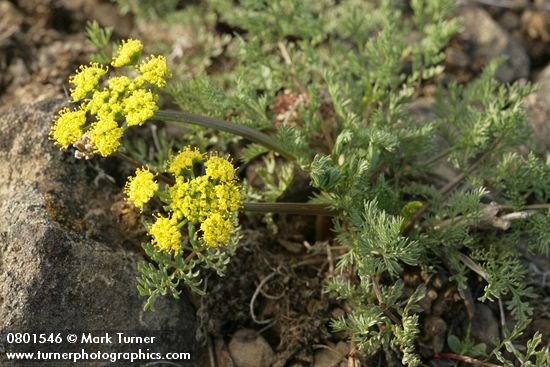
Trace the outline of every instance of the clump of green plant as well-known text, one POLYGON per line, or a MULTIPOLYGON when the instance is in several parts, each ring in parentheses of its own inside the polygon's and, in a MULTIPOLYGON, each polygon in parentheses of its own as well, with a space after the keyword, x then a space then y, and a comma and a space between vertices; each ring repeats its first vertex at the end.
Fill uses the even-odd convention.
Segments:
MULTIPOLYGON (((153 215, 154 221, 143 219, 151 241, 142 245, 145 251, 155 264, 141 264, 138 291, 148 298, 144 309, 150 309, 158 296, 170 293, 175 297, 179 296, 178 284, 182 281, 194 291, 201 294, 200 268, 213 269, 222 275, 230 257, 235 251, 239 236, 238 230, 237 212, 241 205, 241 189, 238 183, 234 166, 228 159, 213 153, 206 155, 196 148, 186 147, 150 169, 120 151, 123 134, 131 127, 141 126, 155 114, 167 114, 166 119, 183 117, 158 110, 158 90, 166 85, 166 79, 171 76, 164 56, 150 56, 140 63, 143 46, 140 40, 130 39, 120 44, 111 58, 106 51, 99 54, 98 60, 110 59, 109 66, 96 61, 81 67, 68 80, 75 87, 70 89, 73 106, 61 109, 55 119, 50 132, 50 139, 62 148, 76 147, 75 157, 79 159, 90 159, 97 154, 103 156, 116 155, 138 166, 134 176, 129 177, 124 190, 127 199, 142 211, 145 205, 154 199, 162 203, 162 210, 153 215), (115 68, 115 75, 102 83, 101 78, 108 73, 110 67, 115 68)), ((107 47, 110 34, 93 23, 88 30, 92 42, 107 47)), ((243 134, 252 134, 254 138, 267 144, 275 144, 267 135, 224 123, 229 131, 236 130, 243 134)), ((216 124, 215 120, 205 124, 216 124)))
POLYGON ((156 181, 153 173, 146 169, 138 169, 135 176, 128 179, 125 190, 128 200, 141 208, 155 196, 163 203, 163 213, 156 213, 154 223, 145 222, 149 234, 152 238, 151 242, 143 245, 145 252, 158 265, 148 264, 141 264, 138 268, 141 274, 138 288, 141 295, 149 297, 144 309, 151 308, 157 296, 169 293, 177 297, 179 293, 178 286, 181 280, 194 291, 200 294, 204 293, 200 288, 200 268, 216 270, 222 276, 229 258, 235 253, 238 240, 238 222, 236 214, 240 206, 240 188, 236 181, 235 170, 231 162, 214 154, 207 157, 198 150, 187 147, 167 162, 167 171, 174 176, 175 180, 161 189, 156 181), (194 174, 198 164, 205 170, 203 175, 194 174))
MULTIPOLYGON (((221 273, 237 247, 238 227, 236 211, 284 212, 332 216, 337 242, 348 250, 338 260, 337 272, 326 287, 349 306, 347 315, 333 321, 335 331, 346 331, 358 351, 369 355, 379 351, 399 357, 403 364, 412 367, 422 364, 416 345, 420 319, 419 303, 427 291, 422 285, 403 303, 405 267, 434 274, 443 269, 450 274, 461 296, 467 299, 468 280, 473 273, 487 284, 479 301, 496 302, 513 317, 514 326, 501 325, 502 339, 493 341, 497 348, 486 352, 481 346, 450 338, 449 346, 456 352, 477 354, 461 358, 493 358, 508 366, 518 363, 541 367, 550 364, 548 349, 541 347, 541 335, 536 333, 523 354, 513 343, 525 331, 533 312, 528 300, 535 296, 526 279, 527 270, 517 249, 521 239, 533 253, 548 254, 550 219, 550 156, 520 155, 516 147, 528 141, 529 131, 522 99, 534 90, 528 85, 502 85, 494 78, 501 60, 492 61, 475 81, 467 85, 439 84, 434 110, 438 118, 429 122, 410 114, 410 105, 426 83, 438 84, 444 58, 443 48, 460 27, 460 20, 454 17, 453 0, 411 0, 409 9, 399 1, 380 1, 378 5, 358 0, 335 1, 291 0, 234 2, 229 0, 207 0, 205 5, 219 14, 219 20, 240 30, 228 53, 237 61, 231 73, 219 76, 177 76, 165 90, 182 111, 154 110, 147 118, 193 124, 241 137, 250 143, 238 153, 244 165, 263 155, 266 169, 283 174, 285 180, 275 180, 262 191, 242 183, 249 199, 274 201, 278 196, 277 181, 291 186, 292 169, 275 169, 291 164, 308 173, 315 195, 306 203, 252 203, 241 200, 233 168, 227 160, 188 148, 174 155, 179 143, 156 138, 157 161, 147 160, 144 150, 125 145, 126 160, 149 166, 150 170, 141 170, 127 183, 126 194, 139 207, 156 195, 162 203, 158 233, 151 225, 153 241, 143 247, 156 264, 141 266, 140 291, 150 299, 169 293, 177 297, 180 280, 199 292, 201 266, 221 273), (442 184, 430 179, 436 164, 445 160, 455 168, 456 176, 442 184), (228 229, 209 241, 206 223, 213 211, 218 214, 215 227, 228 229), (223 164, 226 175, 209 173, 211 159, 223 164), (190 203, 198 199, 206 201, 196 214, 190 203), (185 170, 172 168, 180 157, 185 157, 185 170), (158 191, 155 175, 167 184, 158 191), (226 184, 232 194, 217 192, 226 184)), ((121 99, 114 121, 124 117, 126 99, 121 99)), ((61 116, 54 127, 53 137, 60 129, 61 116)), ((62 146, 76 142, 72 135, 62 146)), ((96 75, 105 69, 96 67, 96 75)))

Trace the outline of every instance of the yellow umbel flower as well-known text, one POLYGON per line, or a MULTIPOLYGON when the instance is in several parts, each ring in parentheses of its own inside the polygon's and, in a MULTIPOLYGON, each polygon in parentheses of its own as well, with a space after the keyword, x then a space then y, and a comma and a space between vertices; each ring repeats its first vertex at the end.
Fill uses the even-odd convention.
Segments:
POLYGON ((204 242, 208 245, 212 247, 217 247, 221 245, 225 245, 229 242, 231 230, 232 228, 231 224, 228 220, 224 219, 222 215, 215 213, 210 216, 202 222, 200 229, 202 230, 203 234, 202 238, 204 242))
POLYGON ((166 81, 165 79, 171 76, 168 70, 165 56, 150 56, 150 57, 141 64, 140 64, 138 68, 141 73, 144 80, 158 87, 162 87, 166 85, 166 81))
POLYGON ((239 209, 241 202, 240 188, 236 184, 232 183, 224 183, 215 186, 214 189, 216 196, 216 210, 219 212, 233 212, 239 209))
POLYGON ((175 252, 181 250, 181 234, 179 230, 176 226, 177 222, 174 218, 170 218, 159 216, 149 230, 149 234, 153 237, 151 243, 161 250, 168 252, 175 252))
MULTIPOLYGON (((78 150, 76 157, 84 157, 88 159, 95 153, 99 153, 103 156, 108 156, 119 148, 122 133, 130 126, 140 126, 146 121, 151 118, 158 109, 158 88, 166 85, 165 78, 170 76, 164 56, 151 56, 138 66, 130 70, 138 75, 134 77, 128 73, 112 77, 106 81, 106 87, 99 88, 100 80, 109 70, 108 66, 95 63, 80 66, 74 75, 69 78, 70 83, 74 85, 74 89, 70 90, 73 102, 80 102, 80 106, 73 111, 66 108, 62 109, 55 118, 49 137, 65 149, 75 143, 78 150), (88 110, 92 117, 87 125, 87 114, 88 110), (86 141, 83 145, 78 142, 85 135, 86 141), (93 144, 93 151, 88 147, 93 144)), ((131 65, 138 65, 143 47, 141 41, 134 39, 127 39, 119 46, 110 64, 116 68, 131 65)))
POLYGON ((128 39, 122 43, 119 47, 116 53, 116 57, 113 58, 111 65, 115 67, 122 67, 128 65, 135 64, 138 60, 140 56, 141 52, 143 48, 143 44, 139 40, 133 39, 128 39))
POLYGON ((150 170, 138 168, 134 177, 129 177, 125 185, 124 192, 128 198, 128 200, 134 203, 134 205, 142 210, 144 205, 153 197, 158 189, 158 183, 154 179, 155 175, 149 171, 150 170))
POLYGON ((134 126, 136 125, 140 126, 147 120, 153 116, 158 109, 155 99, 155 96, 150 91, 142 89, 137 89, 128 97, 123 102, 123 110, 128 126, 134 126))
POLYGON ((92 63, 88 66, 81 65, 74 76, 70 76, 69 81, 71 84, 75 85, 75 89, 70 89, 71 95, 74 101, 76 102, 84 98, 93 91, 95 90, 99 82, 99 79, 107 72, 108 68, 103 69, 103 65, 99 65, 98 63, 92 63))
POLYGON ((110 78, 107 82, 110 89, 113 92, 122 94, 123 93, 128 89, 132 82, 128 77, 124 76, 120 76, 118 77, 114 77, 110 78))
POLYGON ((229 182, 235 179, 235 169, 232 164, 227 159, 216 156, 212 156, 205 162, 206 175, 214 180, 218 179, 223 182, 229 182))
POLYGON ((205 158, 198 149, 191 150, 190 146, 185 148, 169 164, 169 171, 176 176, 176 183, 170 188, 171 206, 178 219, 184 217, 190 221, 203 221, 214 214, 219 214, 226 218, 239 208, 241 199, 240 188, 235 181, 235 168, 228 160, 217 156, 211 156, 205 164, 207 174, 191 179, 181 174, 183 170, 191 168, 194 162, 205 158))
POLYGON ((185 148, 168 162, 168 171, 175 175, 175 176, 179 175, 182 170, 192 169, 194 163, 203 160, 203 155, 198 148, 191 149, 191 147, 187 146, 185 148))
POLYGON ((111 91, 107 89, 102 89, 104 90, 94 92, 91 99, 87 104, 86 109, 99 120, 106 119, 116 119, 118 114, 122 112, 122 107, 120 99, 118 97, 119 94, 111 91))
POLYGON ((191 221, 200 221, 207 217, 216 206, 215 202, 216 196, 214 189, 214 184, 209 180, 207 176, 200 176, 191 180, 187 181, 181 176, 176 178, 176 184, 170 189, 170 193, 172 201, 172 207, 177 217, 183 216, 191 221))
POLYGON ((49 139, 52 140, 57 144, 66 149, 72 144, 82 137, 83 133, 82 127, 86 122, 86 110, 80 108, 72 111, 66 107, 59 111, 49 134, 49 139))
POLYGON ((110 110, 108 104, 110 96, 110 92, 106 89, 98 90, 93 93, 91 100, 87 103, 86 109, 93 115, 100 115, 104 116, 109 115, 110 110))
POLYGON ((120 138, 123 131, 114 119, 102 119, 94 123, 89 131, 90 138, 94 145, 96 151, 100 153, 104 158, 117 150, 120 145, 120 138))

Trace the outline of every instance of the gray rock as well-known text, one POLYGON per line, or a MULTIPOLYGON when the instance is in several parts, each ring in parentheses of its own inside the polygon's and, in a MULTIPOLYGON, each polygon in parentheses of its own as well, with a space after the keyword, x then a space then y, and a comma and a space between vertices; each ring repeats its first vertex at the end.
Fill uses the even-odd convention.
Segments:
POLYGON ((424 337, 427 339, 431 339, 431 345, 434 353, 441 353, 445 345, 445 338, 447 327, 447 323, 440 317, 431 315, 426 318, 424 325, 424 337))
MULTIPOLYGON (((136 287, 136 263, 143 260, 139 246, 130 247, 117 227, 116 220, 110 210, 111 196, 118 190, 106 181, 100 181, 101 185, 93 185, 93 178, 98 173, 91 168, 93 163, 75 160, 70 152, 61 152, 47 138, 53 114, 62 106, 59 100, 16 107, 0 116, 0 240, 0 336, 10 332, 59 333, 64 337, 70 331, 80 335, 87 332, 97 335, 124 333, 128 336, 156 336, 154 344, 137 345, 103 344, 56 344, 26 345, 28 351, 70 352, 72 348, 106 352, 123 350, 137 352, 139 348, 153 352, 187 352, 196 357, 194 341, 194 311, 186 300, 163 300, 158 303, 156 312, 143 312, 144 299, 139 296, 136 287)), ((5 362, 5 354, 0 354, 0 366, 28 366, 28 361, 5 362)), ((9 345, 4 338, 0 343, 0 350, 21 351, 22 346, 9 345)), ((122 362, 116 365, 145 365, 143 360, 139 363, 122 362)), ((96 361, 89 366, 105 365, 105 361, 96 361)), ((189 366, 193 362, 177 361, 181 365, 189 366)), ((74 365, 60 361, 57 366, 74 365)))
POLYGON ((472 334, 479 342, 483 342, 489 346, 492 345, 496 345, 491 341, 499 339, 499 328, 497 319, 490 308, 484 304, 476 303, 475 308, 474 316, 471 322, 471 330, 472 334))
POLYGON ((339 342, 338 344, 328 346, 331 348, 323 348, 316 351, 314 357, 314 367, 332 367, 347 366, 348 364, 346 357, 350 351, 350 347, 347 343, 343 342, 339 342))
POLYGON ((15 6, 8 1, 4 0, 0 0, 0 47, 8 42, 10 37, 14 36, 15 34, 19 32, 24 19, 23 15, 17 10, 15 6))
POLYGON ((542 102, 548 107, 550 107, 550 65, 548 65, 536 76, 537 95, 538 99, 542 102))
POLYGON ((11 62, 13 51, 16 47, 16 36, 20 33, 22 24, 24 19, 23 15, 8 1, 4 0, 0 0, 0 90, 1 90, 12 81, 13 77, 7 70, 11 62))
POLYGON ((527 54, 524 48, 511 37, 509 33, 500 27, 485 10, 477 6, 461 6, 460 13, 464 21, 463 31, 460 36, 471 48, 470 53, 472 58, 470 67, 477 70, 481 69, 488 62, 496 57, 503 56, 507 57, 506 62, 501 66, 497 72, 497 77, 504 82, 510 82, 521 78, 525 78, 529 77, 530 62, 527 54))
POLYGON ((234 334, 228 346, 229 352, 236 367, 267 367, 272 365, 275 356, 271 347, 263 337, 254 330, 246 329, 241 329, 234 334))
POLYGON ((528 114, 528 119, 532 132, 531 136, 535 144, 534 146, 529 146, 526 151, 534 150, 544 154, 550 150, 550 70, 550 65, 548 65, 536 76, 536 85, 537 89, 536 93, 530 95, 525 98, 525 104, 528 114))

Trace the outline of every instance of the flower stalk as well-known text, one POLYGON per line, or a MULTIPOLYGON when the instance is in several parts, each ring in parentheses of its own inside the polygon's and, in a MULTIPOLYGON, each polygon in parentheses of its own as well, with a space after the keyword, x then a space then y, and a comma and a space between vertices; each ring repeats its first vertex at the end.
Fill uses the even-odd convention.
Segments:
POLYGON ((252 142, 262 145, 271 150, 278 153, 287 159, 292 161, 296 159, 292 154, 288 152, 273 138, 268 135, 250 127, 240 125, 223 120, 195 114, 183 111, 163 110, 157 110, 153 117, 159 120, 166 121, 171 121, 179 123, 189 123, 204 127, 226 132, 240 136, 252 142))
POLYGON ((246 212, 257 213, 267 213, 290 214, 306 215, 327 216, 334 216, 337 212, 324 204, 306 203, 290 203, 281 202, 277 203, 243 203, 242 210, 246 212))

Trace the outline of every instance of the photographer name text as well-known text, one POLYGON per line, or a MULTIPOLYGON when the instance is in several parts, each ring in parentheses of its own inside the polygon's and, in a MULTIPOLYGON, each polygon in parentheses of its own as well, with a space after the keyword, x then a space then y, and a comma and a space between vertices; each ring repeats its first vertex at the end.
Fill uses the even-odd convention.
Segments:
POLYGON ((107 332, 99 335, 95 335, 91 333, 82 333, 80 339, 80 344, 153 344, 156 337, 152 336, 131 336, 121 332, 112 334, 107 332))

